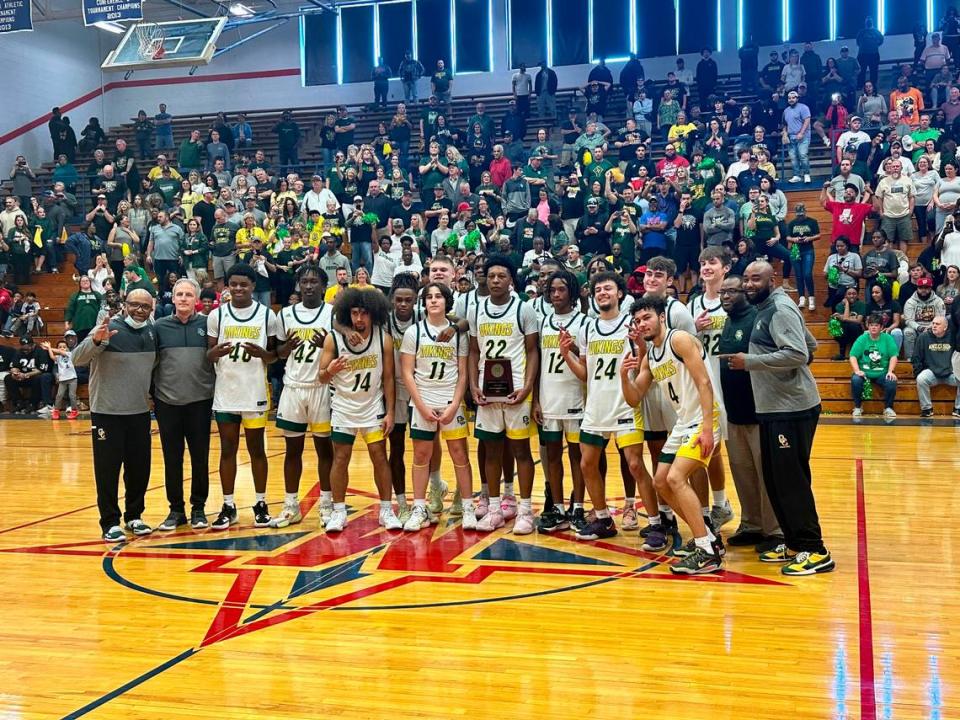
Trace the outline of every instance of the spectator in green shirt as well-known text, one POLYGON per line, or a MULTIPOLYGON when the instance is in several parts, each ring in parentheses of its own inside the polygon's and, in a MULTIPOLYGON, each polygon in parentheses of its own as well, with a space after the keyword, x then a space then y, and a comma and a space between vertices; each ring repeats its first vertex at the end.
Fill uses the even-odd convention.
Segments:
POLYGON ((895 340, 888 334, 882 332, 883 326, 882 317, 878 314, 873 314, 867 318, 867 332, 862 334, 854 343, 850 355, 850 361, 853 371, 851 378, 851 387, 854 409, 852 415, 855 422, 862 417, 863 389, 868 381, 882 386, 884 391, 884 420, 889 423, 896 419, 896 414, 893 408, 897 387, 897 377, 895 372, 898 350, 895 340))

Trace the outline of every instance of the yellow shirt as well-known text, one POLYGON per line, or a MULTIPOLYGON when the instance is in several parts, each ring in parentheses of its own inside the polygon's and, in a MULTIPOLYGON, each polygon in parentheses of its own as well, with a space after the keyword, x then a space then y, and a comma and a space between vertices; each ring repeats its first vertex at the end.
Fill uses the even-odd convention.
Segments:
POLYGON ((343 288, 339 284, 335 284, 327 289, 324 296, 324 302, 328 304, 333 304, 336 297, 343 288))
POLYGON ((260 238, 266 245, 267 236, 263 229, 255 226, 252 230, 249 230, 245 227, 240 228, 237 232, 236 237, 236 244, 239 250, 248 247, 253 238, 260 238))
MULTIPOLYGON (((160 166, 155 166, 148 172, 148 180, 154 181, 162 175, 162 170, 160 166)), ((183 179, 176 169, 170 167, 171 178, 180 182, 183 179)))

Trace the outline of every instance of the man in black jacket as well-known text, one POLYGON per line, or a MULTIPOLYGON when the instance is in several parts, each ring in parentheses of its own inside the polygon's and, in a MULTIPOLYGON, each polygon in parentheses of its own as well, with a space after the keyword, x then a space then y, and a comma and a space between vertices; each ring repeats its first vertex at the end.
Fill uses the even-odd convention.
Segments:
POLYGON ((931 387, 944 384, 958 388, 952 414, 954 418, 960 418, 960 381, 956 372, 960 369, 960 361, 954 361, 954 344, 951 340, 948 321, 945 316, 937 316, 933 320, 929 329, 918 337, 911 360, 913 372, 916 379, 918 396, 922 418, 929 418, 933 416, 933 408, 931 396, 931 387))
MULTIPOLYGON (((720 361, 720 380, 727 417, 727 449, 731 471, 741 505, 741 524, 727 542, 734 546, 756 545, 759 552, 765 552, 784 541, 764 486, 763 478, 759 429, 749 372, 731 369, 726 361, 720 361)), ((725 354, 748 353, 751 334, 758 310, 746 300, 741 276, 727 276, 720 289, 720 302, 728 316, 719 341, 718 352, 725 354)))
POLYGON ((711 49, 704 47, 701 52, 702 59, 698 62, 695 77, 698 89, 700 107, 704 110, 710 108, 711 98, 716 88, 718 76, 718 68, 716 63, 713 59, 711 49))
POLYGON ((558 87, 558 79, 555 71, 548 67, 546 60, 541 60, 540 69, 534 79, 534 89, 537 99, 537 106, 539 118, 556 118, 556 95, 558 87))

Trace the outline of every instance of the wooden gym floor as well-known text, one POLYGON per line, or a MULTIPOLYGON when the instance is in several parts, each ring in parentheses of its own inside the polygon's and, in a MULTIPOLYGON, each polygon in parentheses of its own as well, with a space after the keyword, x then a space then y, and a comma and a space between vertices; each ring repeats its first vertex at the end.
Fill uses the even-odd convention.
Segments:
MULTIPOLYGON (((948 618, 956 616, 960 573, 955 569, 960 427, 822 424, 815 443, 815 483, 825 536, 839 566, 833 574, 789 581, 746 549, 732 549, 719 577, 672 578, 660 558, 640 551, 636 532, 605 543, 581 544, 568 537, 463 534, 456 523, 412 536, 378 531, 369 460, 359 443, 351 470, 351 521, 342 537, 329 539, 317 531, 315 462, 308 458, 301 496, 309 514, 301 525, 277 531, 251 528, 252 488, 246 464, 237 477, 241 524, 227 533, 182 531, 108 548, 99 540, 87 422, 0 421, 0 570, 7 586, 0 599, 0 718, 92 717, 97 718, 448 718, 641 717, 734 719, 863 718, 960 718, 960 637, 948 618)), ((167 514, 157 436, 146 520, 155 525, 167 514)), ((275 507, 282 498, 282 438, 269 430, 270 500, 275 507)), ((215 474, 207 512, 216 513, 221 497, 215 474)))

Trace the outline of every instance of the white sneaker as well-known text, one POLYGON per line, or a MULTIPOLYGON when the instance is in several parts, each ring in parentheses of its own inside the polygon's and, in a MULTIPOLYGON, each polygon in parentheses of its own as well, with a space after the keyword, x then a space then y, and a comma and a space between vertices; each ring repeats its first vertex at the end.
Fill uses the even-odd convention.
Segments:
POLYGON ((467 512, 462 514, 462 530, 477 530, 478 522, 475 512, 467 512))
POLYGON ((808 184, 812 182, 812 180, 810 174, 805 174, 803 177, 803 181, 808 184))
POLYGON ((44 405, 37 409, 37 414, 43 416, 48 416, 52 415, 53 407, 48 405, 44 405))
POLYGON ((443 506, 444 500, 448 492, 448 486, 442 479, 438 484, 431 483, 428 489, 428 506, 430 511, 435 514, 439 514, 443 512, 443 506))
POLYGON ((341 510, 333 509, 329 519, 325 525, 325 532, 329 533, 340 532, 342 531, 347 523, 347 514, 345 509, 341 510))
POLYGON ((392 508, 386 508, 380 510, 379 517, 379 525, 383 527, 387 530, 398 530, 403 528, 403 524, 401 524, 392 508))
POLYGON ((898 417, 893 409, 893 408, 884 408, 883 415, 884 419, 886 423, 891 423, 898 417))
POLYGON ((852 418, 854 422, 860 422, 862 418, 863 413, 862 408, 854 408, 852 412, 852 418))
POLYGON ((802 181, 800 176, 798 175, 794 175, 787 181, 790 183, 799 183, 802 181))
POLYGON ((332 501, 325 502, 321 501, 319 508, 319 515, 321 524, 325 526, 331 518, 333 511, 333 506, 332 501))
POLYGON ((825 147, 830 147, 830 141, 825 135, 822 139, 825 147))
POLYGON ((459 487, 455 486, 453 497, 448 511, 451 517, 459 517, 463 514, 462 505, 462 500, 459 487))
POLYGON ((409 517, 403 525, 402 529, 406 532, 416 532, 422 529, 425 525, 429 526, 429 521, 427 511, 425 506, 416 505, 409 514, 409 517))
POLYGON ((808 309, 812 311, 816 309, 815 303, 815 299, 812 295, 808 299, 808 309))
POLYGON ((802 309, 806 303, 806 297, 801 295, 798 299, 798 307, 802 309))
POLYGON ((271 519, 269 526, 276 528, 283 528, 293 524, 299 524, 302 520, 302 515, 300 510, 299 503, 287 505, 285 502, 282 510, 278 515, 271 519))

